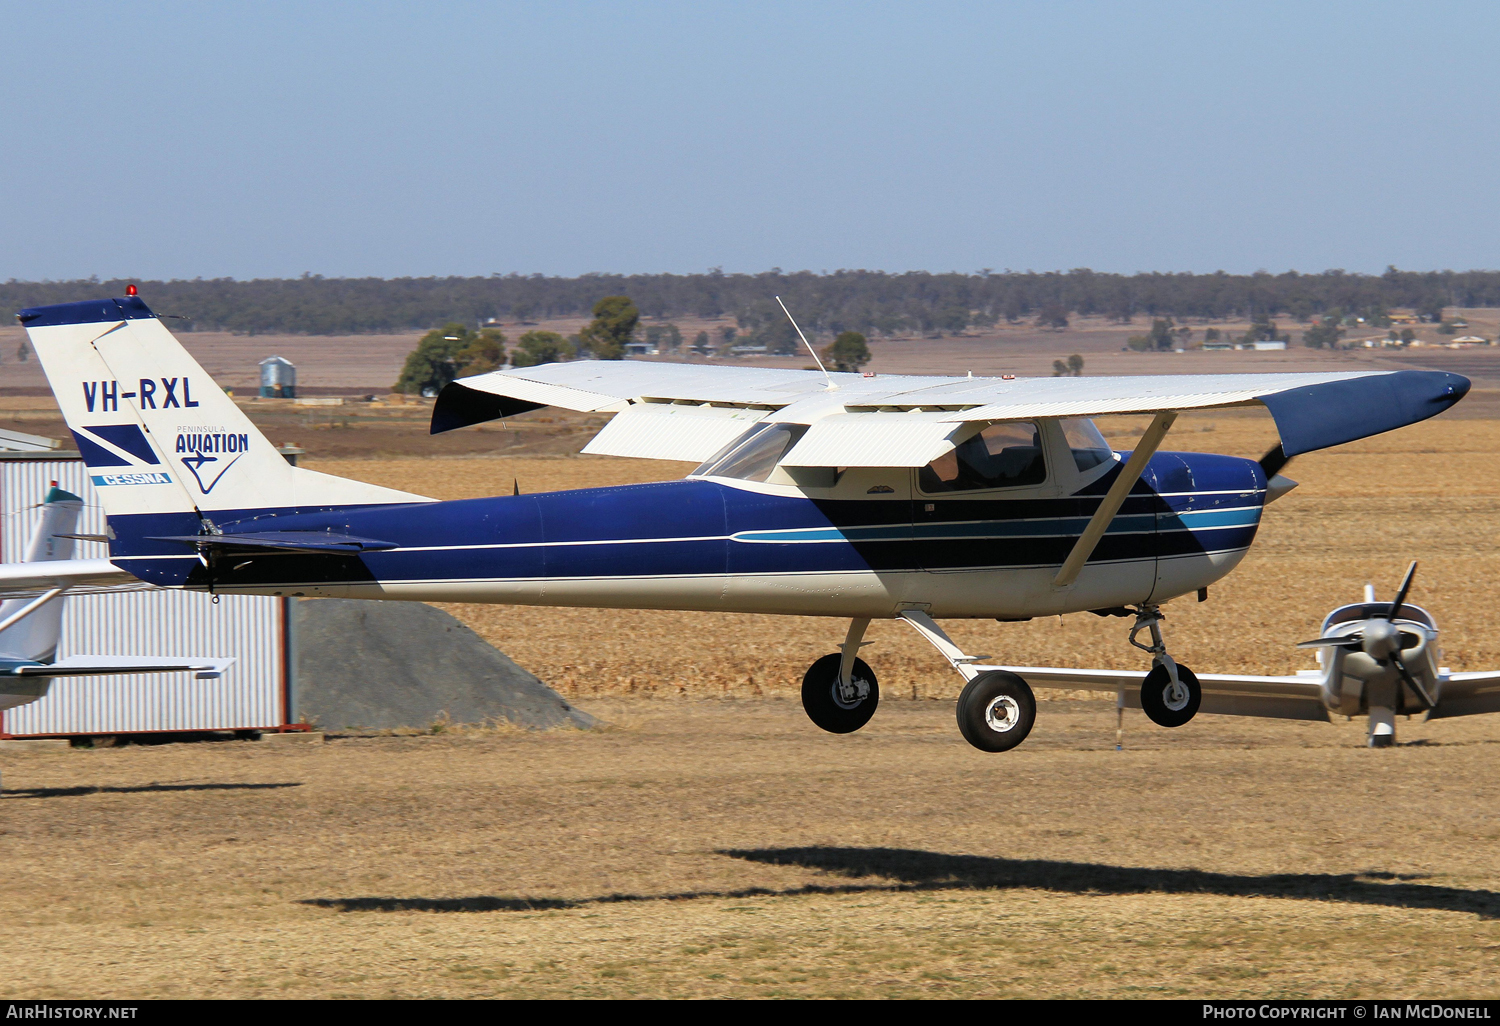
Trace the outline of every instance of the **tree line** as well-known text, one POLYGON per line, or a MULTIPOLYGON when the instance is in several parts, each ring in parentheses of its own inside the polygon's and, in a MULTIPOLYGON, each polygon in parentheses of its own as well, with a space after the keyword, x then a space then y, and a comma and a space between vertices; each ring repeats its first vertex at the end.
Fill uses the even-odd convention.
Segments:
MULTIPOLYGON (((1125 275, 1091 271, 942 273, 842 270, 827 274, 794 272, 615 275, 591 274, 571 278, 513 274, 484 277, 373 278, 209 279, 135 282, 153 309, 172 318, 174 331, 212 330, 240 333, 356 334, 424 330, 455 322, 478 329, 490 321, 522 322, 588 314, 603 297, 629 295, 648 324, 677 316, 733 321, 739 344, 789 351, 798 340, 773 298, 782 295, 805 330, 828 337, 850 330, 869 335, 952 333, 1002 322, 1064 327, 1069 315, 1104 316, 1121 323, 1151 323, 1158 318, 1263 320, 1276 315, 1305 325, 1336 311, 1376 323, 1392 308, 1410 308, 1426 319, 1439 320, 1444 307, 1500 307, 1500 271, 1403 271, 1391 268, 1379 276, 1332 270, 1314 274, 1145 273, 1125 275)), ((0 283, 0 306, 11 313, 28 306, 121 295, 129 281, 90 280, 0 283)))
MULTIPOLYGON (((524 368, 582 357, 600 360, 621 360, 636 342, 641 312, 628 296, 606 296, 592 306, 593 320, 578 333, 567 337, 555 332, 540 330, 525 331, 509 349, 505 334, 495 327, 475 330, 455 321, 427 332, 408 356, 392 391, 434 396, 455 379, 489 372, 505 366, 524 368)), ((820 360, 826 368, 843 372, 859 372, 872 358, 865 335, 845 330, 820 351, 820 360)), ((684 337, 675 324, 665 323, 646 328, 644 344, 651 352, 675 354, 683 347, 684 337)), ((715 350, 706 331, 700 331, 692 349, 702 354, 730 352, 738 331, 730 327, 720 334, 725 346, 715 350)), ((1079 366, 1075 373, 1081 372, 1082 360, 1075 356, 1079 366)))

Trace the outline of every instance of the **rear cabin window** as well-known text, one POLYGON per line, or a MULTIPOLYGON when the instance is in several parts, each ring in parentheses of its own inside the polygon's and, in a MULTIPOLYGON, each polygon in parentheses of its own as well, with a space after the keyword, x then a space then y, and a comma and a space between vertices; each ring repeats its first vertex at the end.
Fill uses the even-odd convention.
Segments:
POLYGON ((697 468, 691 476, 714 476, 758 482, 765 482, 781 459, 807 431, 807 425, 783 424, 759 424, 743 438, 735 441, 697 468))
POLYGON ((919 486, 926 493, 1014 487, 1041 484, 1047 476, 1039 431, 1035 424, 1027 422, 1008 422, 991 425, 919 471, 919 486))

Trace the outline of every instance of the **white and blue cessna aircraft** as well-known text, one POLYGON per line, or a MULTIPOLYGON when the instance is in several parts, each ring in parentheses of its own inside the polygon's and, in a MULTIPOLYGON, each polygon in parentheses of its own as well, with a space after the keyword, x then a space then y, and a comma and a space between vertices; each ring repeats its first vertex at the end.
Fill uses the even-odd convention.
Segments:
POLYGON ((19 313, 108 513, 113 566, 153 585, 231 593, 774 613, 845 618, 850 624, 840 651, 813 662, 803 683, 803 704, 815 724, 834 733, 857 730, 871 718, 879 698, 876 676, 857 653, 873 618, 900 618, 929 638, 969 680, 957 707, 963 736, 987 752, 1013 748, 1031 729, 1036 705, 1025 680, 964 655, 935 622, 944 618, 1020 619, 1081 611, 1127 612, 1153 640, 1139 700, 1168 722, 1196 710, 1200 686, 1168 654, 1160 633, 1161 603, 1206 589, 1238 565, 1254 538, 1264 505, 1295 485, 1277 473, 1292 456, 1411 424, 1440 413, 1465 396, 1470 382, 1454 374, 1420 371, 1034 379, 872 375, 640 362, 578 362, 498 371, 455 381, 438 396, 430 430, 448 431, 547 406, 616 414, 583 452, 702 463, 682 481, 443 502, 290 466, 134 294, 126 297, 33 308, 19 313), (1220 455, 1158 451, 1179 411, 1256 405, 1270 409, 1282 443, 1259 462, 1220 455), (1114 453, 1088 417, 1147 413, 1155 418, 1132 453, 1114 453))

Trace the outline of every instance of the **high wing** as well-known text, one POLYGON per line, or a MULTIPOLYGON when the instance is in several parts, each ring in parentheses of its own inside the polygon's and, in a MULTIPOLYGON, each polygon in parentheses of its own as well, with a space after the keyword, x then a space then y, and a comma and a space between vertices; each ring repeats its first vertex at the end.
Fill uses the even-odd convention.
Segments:
POLYGON ((152 587, 128 572, 120 569, 106 559, 70 559, 36 562, 0 563, 0 599, 23 597, 54 589, 64 589, 71 595, 119 591, 143 590, 152 587))
POLYGON ((1181 375, 1074 378, 1015 378, 832 374, 801 370, 625 361, 582 361, 497 371, 455 381, 442 390, 434 409, 430 431, 437 433, 546 406, 618 414, 584 452, 677 460, 705 460, 757 422, 782 422, 812 426, 782 462, 792 466, 923 466, 972 434, 978 424, 1019 419, 1153 413, 1259 405, 1271 410, 1288 457, 1379 433, 1435 416, 1465 396, 1471 384, 1463 376, 1434 371, 1181 375))
MULTIPOLYGON (((1322 700, 1321 675, 1317 670, 1293 676, 1264 676, 1221 674, 1196 674, 1203 692, 1199 712, 1219 714, 1324 721, 1331 721, 1322 700)), ((1128 706, 1140 709, 1139 690, 1145 675, 1142 671, 975 665, 975 672, 998 669, 1015 673, 1034 687, 1122 691, 1128 706)))

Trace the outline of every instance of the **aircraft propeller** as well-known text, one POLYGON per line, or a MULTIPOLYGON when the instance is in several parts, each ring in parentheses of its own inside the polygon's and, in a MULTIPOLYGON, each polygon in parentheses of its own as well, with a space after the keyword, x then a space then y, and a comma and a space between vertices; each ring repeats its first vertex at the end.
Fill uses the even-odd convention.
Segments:
POLYGON ((1390 611, 1385 617, 1388 621, 1393 620, 1404 604, 1412 583, 1418 562, 1414 560, 1410 565, 1396 596, 1390 611))
POLYGON ((1404 605, 1413 581, 1418 562, 1412 561, 1388 611, 1378 613, 1366 620, 1364 628, 1346 635, 1325 637, 1297 644, 1297 648, 1340 647, 1348 649, 1361 649, 1378 663, 1393 666, 1404 683, 1431 708, 1435 704, 1426 690, 1410 673, 1400 657, 1408 632, 1400 631, 1393 623, 1404 605))

